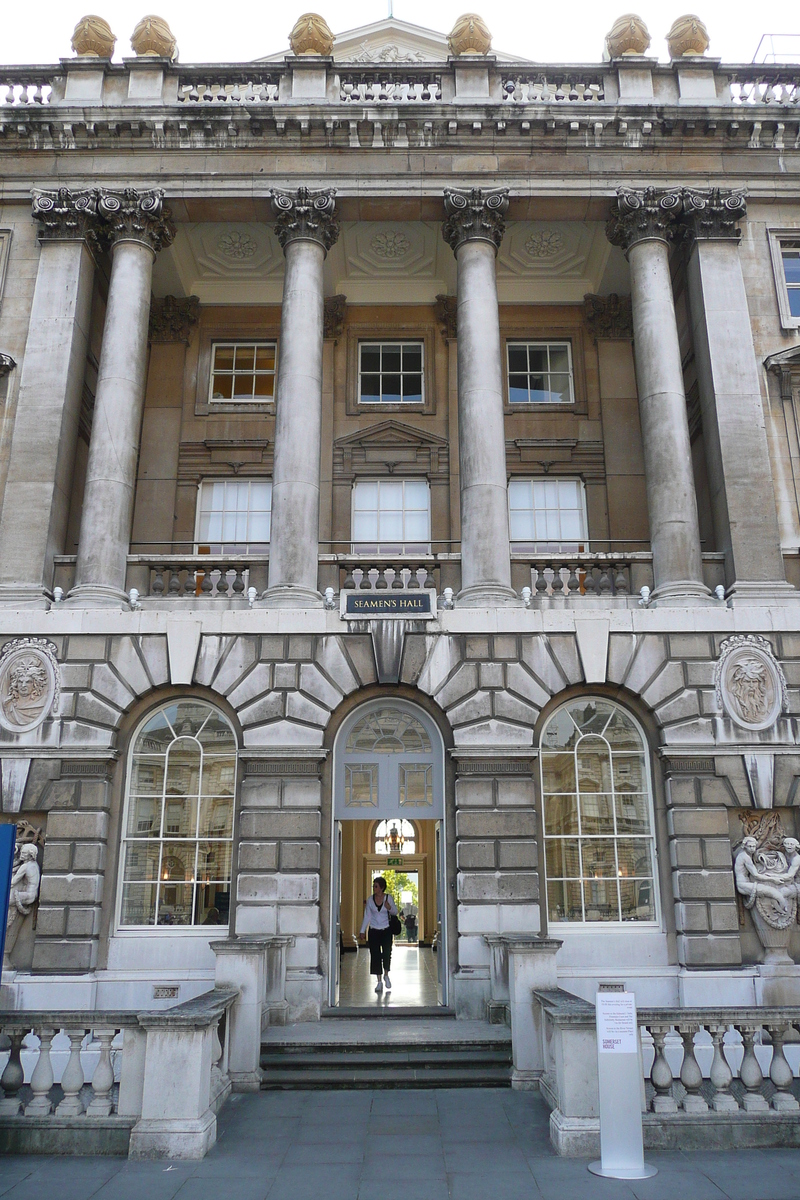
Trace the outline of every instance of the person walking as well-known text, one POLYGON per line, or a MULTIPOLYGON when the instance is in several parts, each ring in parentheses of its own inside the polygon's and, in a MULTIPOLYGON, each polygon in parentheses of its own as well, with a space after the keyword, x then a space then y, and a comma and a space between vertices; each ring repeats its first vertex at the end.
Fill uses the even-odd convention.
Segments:
POLYGON ((397 908, 391 896, 387 894, 385 877, 379 876, 373 880, 373 894, 367 901, 360 933, 362 937, 369 926, 368 943, 370 954, 370 974, 378 976, 374 991, 380 995, 385 984, 386 990, 391 990, 391 982, 389 972, 391 961, 393 936, 390 926, 390 915, 397 916, 397 908))

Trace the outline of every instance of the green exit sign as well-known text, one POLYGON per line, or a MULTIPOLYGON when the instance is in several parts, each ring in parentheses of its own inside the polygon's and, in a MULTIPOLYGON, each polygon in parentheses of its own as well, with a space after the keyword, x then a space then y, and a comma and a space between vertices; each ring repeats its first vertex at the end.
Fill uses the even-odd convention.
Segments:
POLYGON ((404 860, 401 856, 397 858, 387 858, 387 867, 400 867, 404 865, 404 860))

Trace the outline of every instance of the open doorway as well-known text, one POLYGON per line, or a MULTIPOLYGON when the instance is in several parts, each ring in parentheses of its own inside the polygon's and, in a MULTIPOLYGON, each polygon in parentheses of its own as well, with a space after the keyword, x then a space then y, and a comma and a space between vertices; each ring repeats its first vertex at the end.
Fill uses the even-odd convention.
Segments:
POLYGON ((329 1005, 345 1008, 401 1007, 423 1009, 448 1003, 444 849, 443 748, 438 731, 428 716, 406 701, 373 702, 356 711, 343 725, 334 748, 333 858, 331 880, 331 941, 329 1005), (394 938, 391 967, 392 989, 376 994, 365 935, 360 935, 366 902, 376 876, 383 876, 400 915, 401 932, 394 938))

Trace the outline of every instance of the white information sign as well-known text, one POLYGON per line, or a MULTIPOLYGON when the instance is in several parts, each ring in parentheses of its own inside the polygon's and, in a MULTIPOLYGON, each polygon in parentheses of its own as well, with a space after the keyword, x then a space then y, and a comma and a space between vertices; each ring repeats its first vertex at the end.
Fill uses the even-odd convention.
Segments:
POLYGON ((596 1000, 596 1010, 598 1045, 598 1053, 638 1053, 638 1039, 635 994, 626 992, 597 993, 596 1000))

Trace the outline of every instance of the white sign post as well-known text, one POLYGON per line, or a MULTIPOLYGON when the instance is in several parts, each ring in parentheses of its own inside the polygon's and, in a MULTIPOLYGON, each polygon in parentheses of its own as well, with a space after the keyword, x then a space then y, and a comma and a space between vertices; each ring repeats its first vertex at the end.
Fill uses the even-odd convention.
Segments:
POLYGON ((641 1070, 635 997, 633 993, 615 990, 598 992, 596 996, 596 1017, 600 1122, 601 1160, 590 1164, 588 1169, 595 1174, 609 1178, 626 1179, 648 1178, 656 1174, 657 1169, 644 1163, 641 1103, 641 1070))

